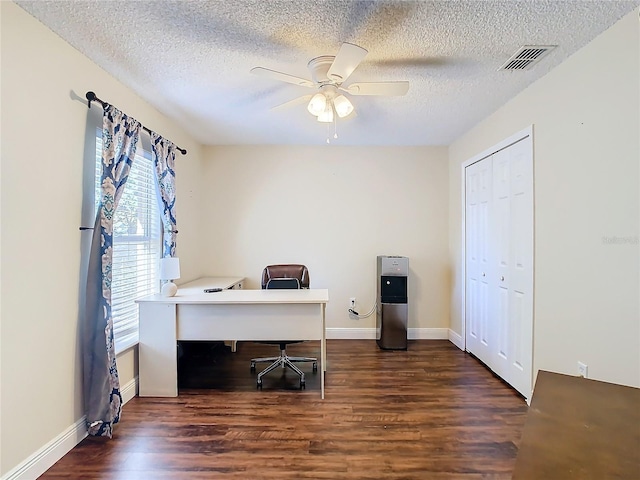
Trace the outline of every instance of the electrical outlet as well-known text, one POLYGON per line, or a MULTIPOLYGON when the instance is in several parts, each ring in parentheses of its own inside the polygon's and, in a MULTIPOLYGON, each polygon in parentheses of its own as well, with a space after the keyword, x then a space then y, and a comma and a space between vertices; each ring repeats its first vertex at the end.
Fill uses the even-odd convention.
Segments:
POLYGON ((579 362, 577 363, 578 369, 578 374, 579 376, 584 378, 588 378, 588 366, 585 364, 581 362, 579 362))
POLYGON ((356 304, 356 299, 355 297, 351 297, 350 300, 350 309, 354 309, 356 304))

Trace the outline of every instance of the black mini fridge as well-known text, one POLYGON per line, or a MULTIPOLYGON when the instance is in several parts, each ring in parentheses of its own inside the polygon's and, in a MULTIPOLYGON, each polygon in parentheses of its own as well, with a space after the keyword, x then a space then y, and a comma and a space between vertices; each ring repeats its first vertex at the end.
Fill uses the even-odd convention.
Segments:
POLYGON ((376 334, 377 344, 381 349, 390 350, 407 350, 408 297, 408 278, 409 270, 407 257, 395 256, 377 256, 377 303, 376 334))

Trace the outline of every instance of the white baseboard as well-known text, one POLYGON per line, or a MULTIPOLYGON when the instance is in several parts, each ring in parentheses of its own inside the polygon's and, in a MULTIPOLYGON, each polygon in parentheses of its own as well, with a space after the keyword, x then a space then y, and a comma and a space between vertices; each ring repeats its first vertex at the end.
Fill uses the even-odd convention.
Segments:
MULTIPOLYGON (((367 339, 376 340, 376 328, 326 328, 326 339, 367 339)), ((449 339, 449 329, 445 328, 409 328, 407 334, 407 339, 449 339)))
POLYGON ((460 335, 456 332, 450 329, 449 328, 448 335, 448 339, 461 350, 464 350, 464 344, 462 336, 460 335))
POLYGON ((138 378, 137 376, 130 381, 121 388, 121 393, 123 400, 123 404, 125 404, 137 395, 138 391, 138 378))
MULTIPOLYGON (((32 480, 39 477, 79 443, 87 436, 86 417, 83 417, 76 422, 55 438, 37 451, 20 464, 3 476, 1 480, 32 480)), ((123 404, 125 404, 135 396, 138 388, 138 378, 136 377, 126 384, 121 390, 121 394, 123 398, 123 404)))
POLYGON ((436 339, 444 340, 448 339, 448 328, 408 328, 408 339, 427 339, 431 340, 436 339))
POLYGON ((376 340, 376 328, 326 328, 326 339, 365 339, 376 340))
POLYGON ((87 436, 86 417, 83 417, 76 422, 55 438, 5 475, 1 480, 32 480, 37 478, 41 475, 72 449, 87 436))

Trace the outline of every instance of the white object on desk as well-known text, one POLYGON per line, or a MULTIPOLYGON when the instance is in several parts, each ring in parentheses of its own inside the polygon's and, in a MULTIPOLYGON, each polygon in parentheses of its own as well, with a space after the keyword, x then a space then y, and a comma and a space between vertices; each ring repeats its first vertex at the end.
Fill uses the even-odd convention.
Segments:
POLYGON ((324 374, 326 367, 325 311, 328 300, 328 289, 276 290, 245 290, 227 289, 214 293, 204 293, 204 288, 214 288, 212 278, 196 280, 180 287, 176 296, 168 297, 153 295, 136 300, 140 310, 139 372, 140 396, 177 396, 177 357, 176 346, 178 340, 268 340, 272 341, 287 340, 321 340, 321 397, 324 398, 324 374))

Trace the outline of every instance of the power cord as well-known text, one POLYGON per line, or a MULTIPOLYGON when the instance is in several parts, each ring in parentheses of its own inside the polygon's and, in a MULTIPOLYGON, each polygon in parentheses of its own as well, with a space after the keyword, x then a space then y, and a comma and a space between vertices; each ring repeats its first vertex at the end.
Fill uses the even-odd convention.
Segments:
POLYGON ((368 313, 361 315, 356 311, 353 309, 348 309, 349 314, 354 316, 358 318, 366 318, 372 315, 376 310, 376 303, 368 313))

